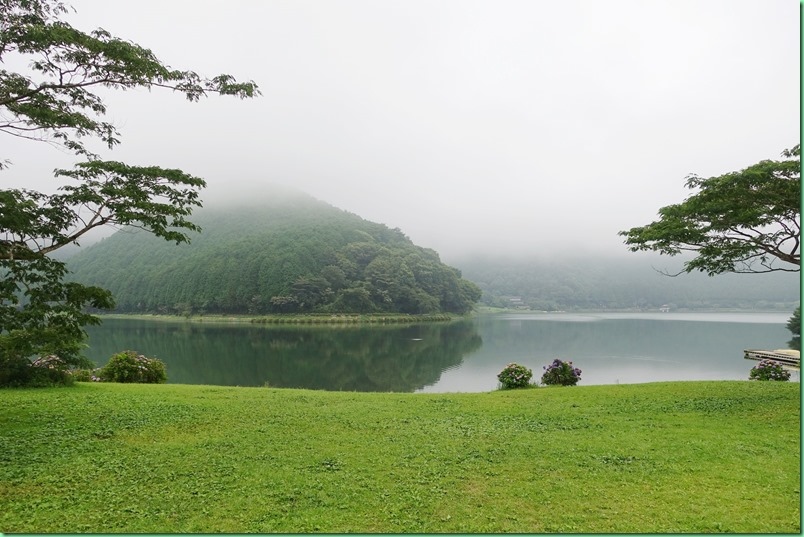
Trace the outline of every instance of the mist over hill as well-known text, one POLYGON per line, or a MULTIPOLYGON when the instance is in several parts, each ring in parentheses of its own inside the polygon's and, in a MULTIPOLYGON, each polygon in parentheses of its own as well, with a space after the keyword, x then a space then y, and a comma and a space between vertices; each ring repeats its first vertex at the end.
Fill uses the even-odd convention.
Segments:
POLYGON ((192 220, 204 230, 199 234, 192 234, 190 244, 172 244, 134 228, 123 229, 72 256, 67 262, 76 281, 109 289, 115 297, 118 312, 209 313, 379 312, 420 313, 467 313, 480 297, 480 289, 461 277, 461 272, 442 263, 435 251, 414 245, 400 230, 366 220, 301 193, 288 191, 248 204, 219 204, 195 211, 192 220))
POLYGON ((792 311, 800 302, 800 273, 726 274, 711 277, 698 272, 671 277, 661 273, 681 271, 682 260, 650 254, 624 252, 620 254, 576 256, 564 253, 551 257, 548 251, 539 256, 514 256, 506 258, 476 255, 452 258, 450 262, 461 268, 464 277, 476 283, 483 291, 480 303, 488 306, 523 308, 549 311, 587 309, 635 309, 656 310, 665 305, 673 309, 747 309, 792 311))
POLYGON ((191 218, 203 228, 188 244, 174 245, 135 229, 124 229, 91 245, 60 252, 79 282, 111 289, 119 312, 210 313, 345 312, 466 313, 476 304, 550 311, 588 309, 689 309, 737 308, 792 311, 800 300, 800 273, 777 273, 753 275, 726 274, 712 277, 697 273, 668 277, 659 271, 678 272, 684 260, 645 253, 587 251, 577 248, 540 248, 537 254, 524 248, 503 254, 452 253, 445 265, 436 251, 415 245, 401 230, 371 222, 293 189, 273 185, 249 201, 212 199, 191 218))

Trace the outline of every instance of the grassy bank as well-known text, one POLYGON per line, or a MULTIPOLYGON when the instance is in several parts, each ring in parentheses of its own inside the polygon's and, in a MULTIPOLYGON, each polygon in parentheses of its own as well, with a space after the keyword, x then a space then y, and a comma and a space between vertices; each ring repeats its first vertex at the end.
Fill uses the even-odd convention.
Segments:
POLYGON ((800 383, 693 382, 539 389, 471 394, 377 394, 173 385, 80 384, 74 388, 0 391, 0 532, 556 532, 800 532, 800 383))

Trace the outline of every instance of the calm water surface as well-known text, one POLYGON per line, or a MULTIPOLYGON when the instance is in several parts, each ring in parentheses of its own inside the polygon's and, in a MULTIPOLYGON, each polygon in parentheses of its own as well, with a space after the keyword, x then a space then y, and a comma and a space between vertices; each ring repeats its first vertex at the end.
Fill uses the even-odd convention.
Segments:
POLYGON ((535 377, 555 358, 570 360, 583 371, 581 385, 649 382, 675 380, 745 380, 754 362, 743 359, 743 348, 777 349, 786 347, 791 335, 785 327, 789 313, 649 313, 553 314, 523 313, 485 315, 449 323, 432 323, 417 325, 292 327, 212 324, 119 319, 106 319, 101 327, 89 327, 90 345, 87 355, 99 365, 105 364, 111 354, 128 348, 165 361, 170 383, 289 387, 350 391, 443 392, 480 392, 497 388, 496 374, 509 362, 517 362, 533 369, 535 377))

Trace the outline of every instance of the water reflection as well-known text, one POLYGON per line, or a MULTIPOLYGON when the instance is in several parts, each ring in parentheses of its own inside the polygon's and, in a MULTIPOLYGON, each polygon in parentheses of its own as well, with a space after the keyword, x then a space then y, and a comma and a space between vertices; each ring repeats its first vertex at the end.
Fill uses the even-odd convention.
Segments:
POLYGON ((97 364, 103 365, 113 353, 129 349, 162 359, 167 365, 170 383, 289 387, 348 391, 411 392, 437 382, 442 372, 458 366, 466 355, 480 348, 482 341, 472 321, 413 325, 325 327, 263 327, 201 324, 139 320, 107 319, 101 327, 89 327, 90 345, 87 356, 97 364))
POLYGON ((497 389, 496 375, 508 362, 517 362, 532 368, 537 379, 543 367, 555 358, 571 360, 583 370, 581 385, 687 380, 746 380, 754 362, 743 359, 744 348, 783 349, 791 336, 785 327, 788 314, 538 314, 490 315, 444 324, 339 327, 317 326, 281 327, 108 319, 99 327, 90 327, 90 358, 103 365, 113 353, 129 348, 166 361, 170 383, 258 386, 295 387, 332 390, 395 392, 482 392, 497 389))
POLYGON ((785 327, 786 315, 771 313, 609 314, 523 314, 486 316, 478 318, 478 329, 484 342, 483 349, 466 359, 461 368, 446 372, 436 384, 422 390, 432 392, 459 391, 476 392, 496 389, 496 375, 507 362, 515 361, 533 369, 534 377, 541 375, 542 367, 556 358, 571 360, 583 370, 581 385, 649 382, 683 380, 746 380, 755 362, 744 359, 743 350, 747 348, 777 349, 785 347, 790 335, 785 327))

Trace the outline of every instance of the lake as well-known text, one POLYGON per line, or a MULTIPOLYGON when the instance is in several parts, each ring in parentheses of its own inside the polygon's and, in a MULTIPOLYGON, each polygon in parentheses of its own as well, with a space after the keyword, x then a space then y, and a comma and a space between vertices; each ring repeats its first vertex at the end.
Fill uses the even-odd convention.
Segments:
POLYGON ((745 380, 755 362, 743 358, 744 348, 772 349, 785 348, 792 335, 785 327, 790 313, 670 313, 539 313, 488 314, 446 323, 376 326, 305 326, 194 323, 178 320, 105 319, 101 326, 87 328, 90 337, 87 357, 103 366, 114 352, 131 349, 166 362, 169 383, 285 387, 350 391, 409 392, 482 392, 497 389, 496 375, 507 363, 516 362, 533 369, 535 379, 554 358, 570 360, 583 371, 580 385, 608 384, 684 380, 745 380))

